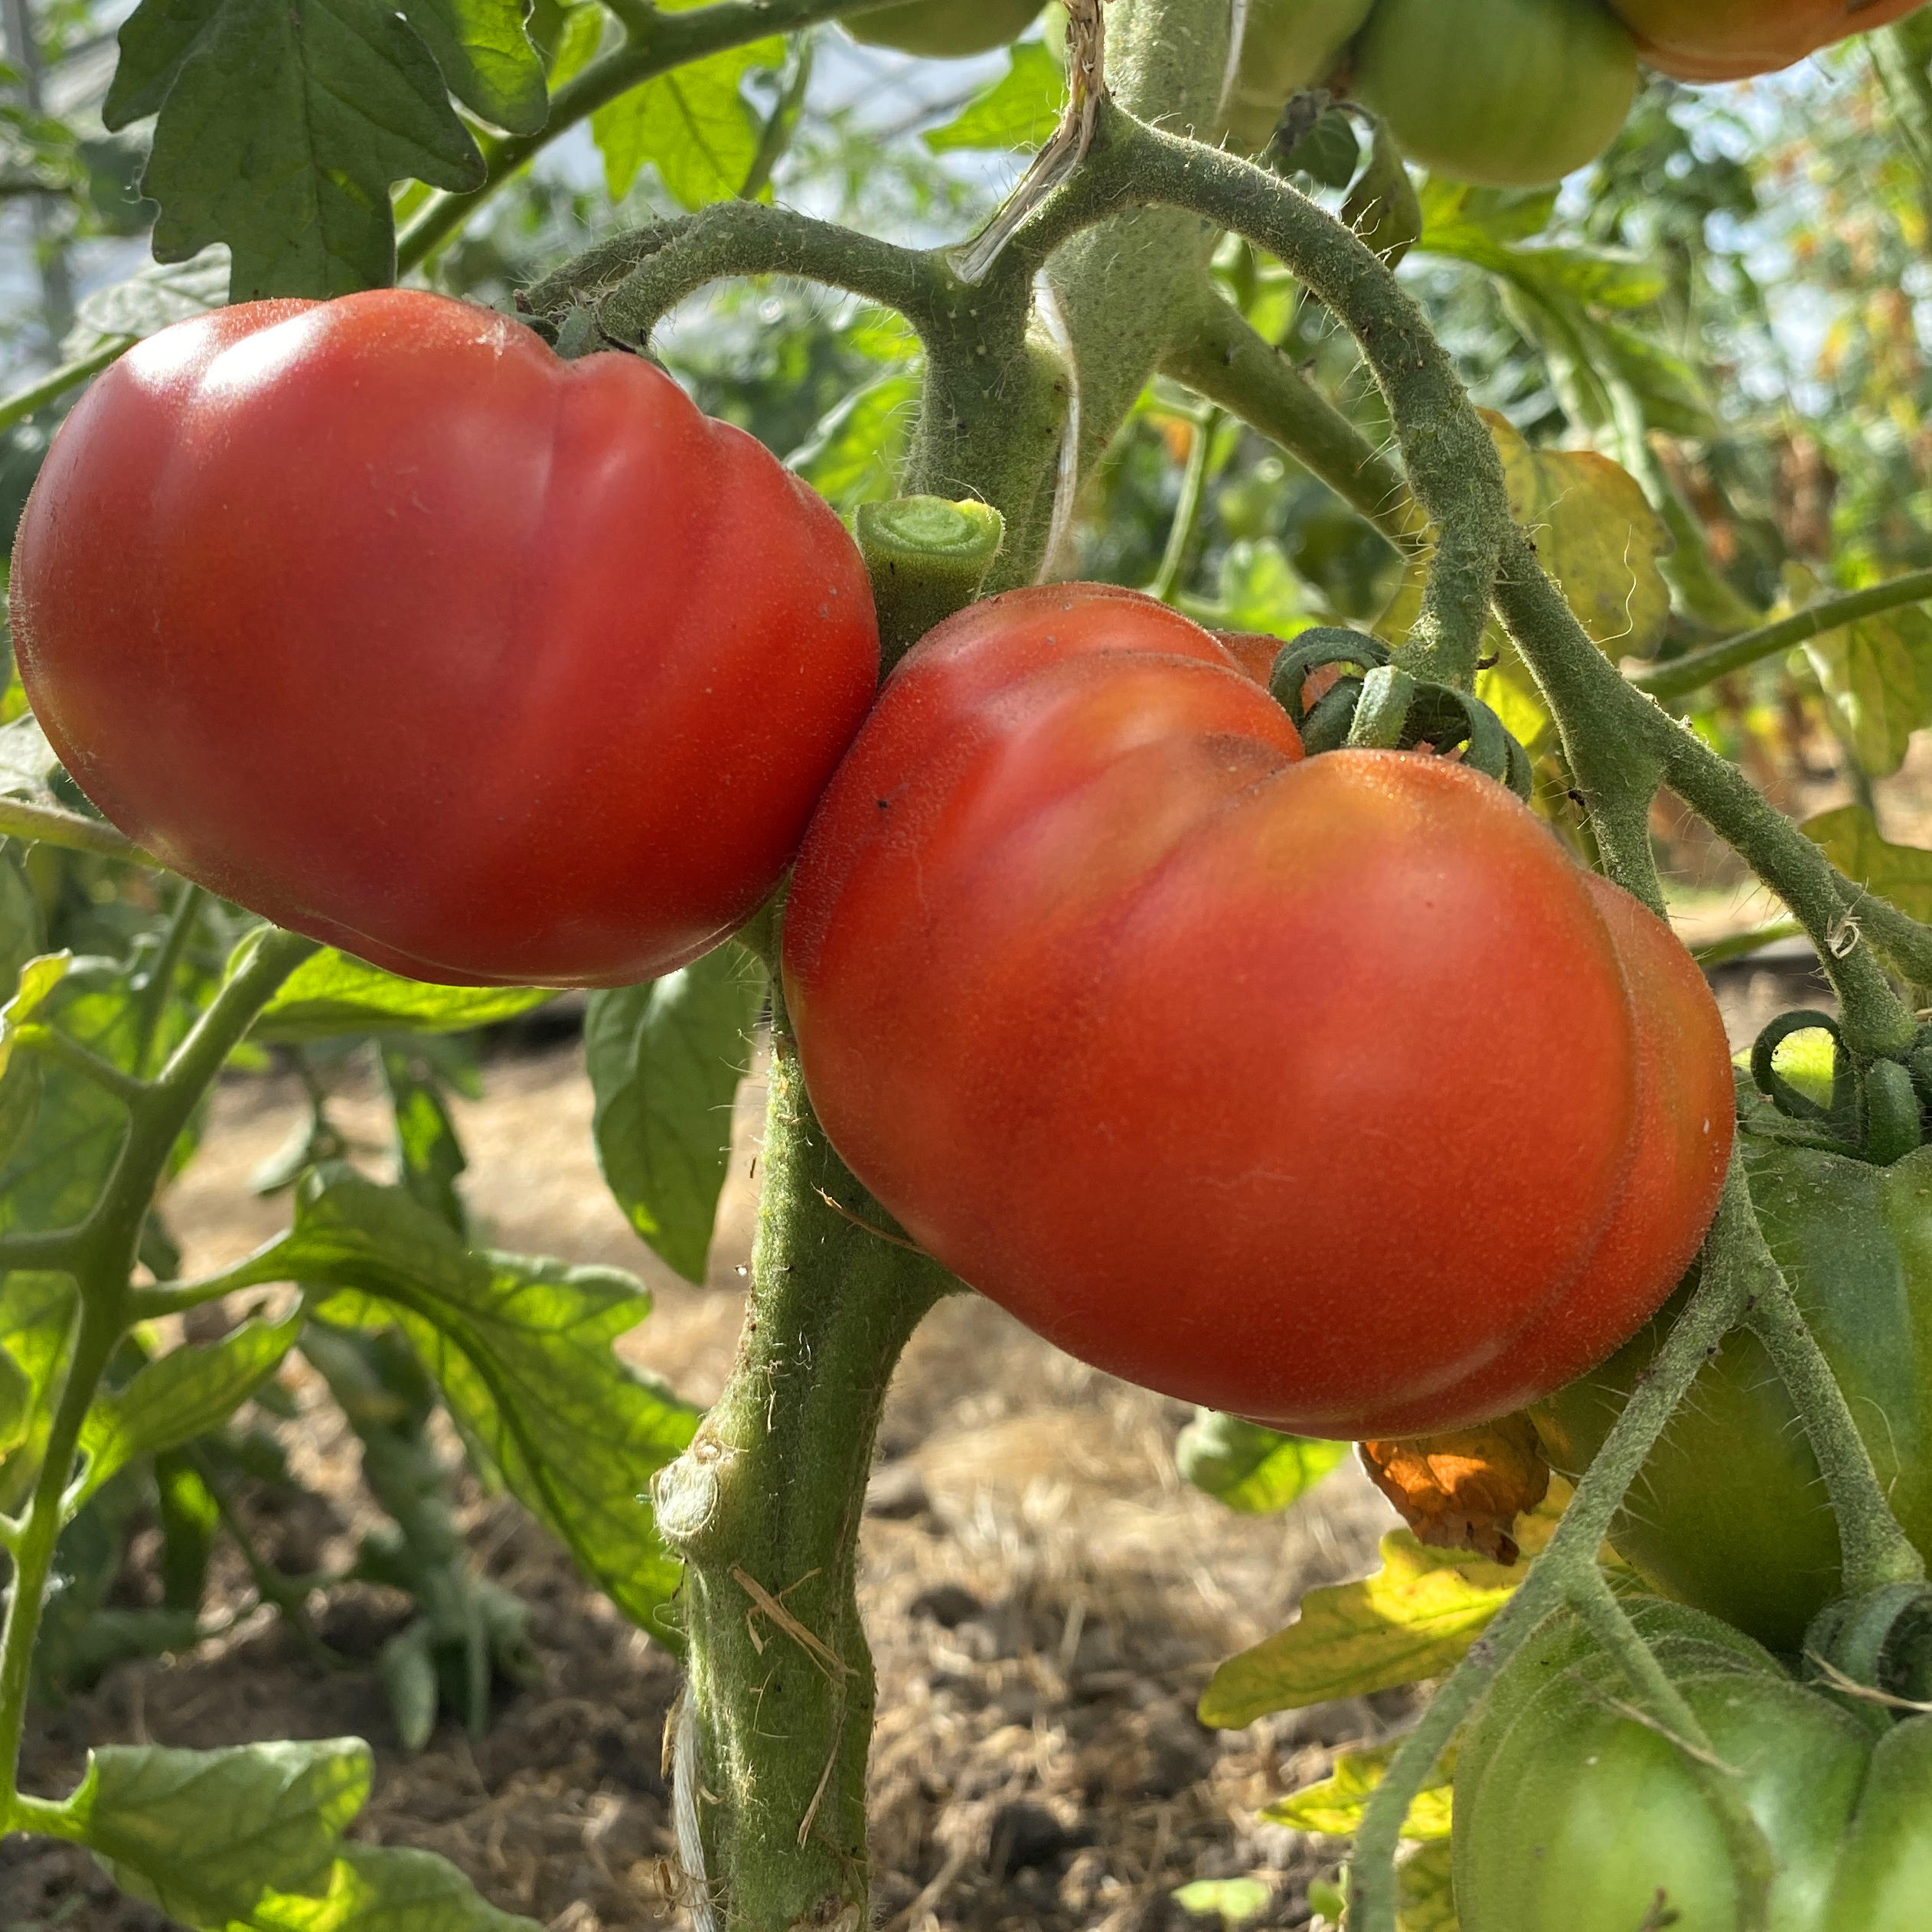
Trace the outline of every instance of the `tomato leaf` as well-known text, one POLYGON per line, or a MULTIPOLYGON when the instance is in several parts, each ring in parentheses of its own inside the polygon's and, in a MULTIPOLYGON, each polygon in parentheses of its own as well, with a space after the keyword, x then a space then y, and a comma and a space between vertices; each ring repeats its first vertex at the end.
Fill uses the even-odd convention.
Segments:
POLYGON ((762 964, 745 949, 728 942, 695 964, 652 984, 592 994, 585 1023, 586 1062, 596 1098, 593 1132, 600 1167, 612 1194, 639 1235, 685 1279, 703 1283, 720 1195, 728 1170, 733 1099, 748 1066, 750 1037, 765 997, 767 976, 762 964))
POLYGON ((143 1366, 122 1389, 98 1395, 83 1421, 80 1443, 88 1459, 85 1474, 69 1506, 70 1513, 135 1457, 178 1447, 222 1423, 273 1373, 302 1330, 305 1316, 299 1309, 279 1323, 247 1320, 214 1343, 178 1346, 143 1366))
POLYGON ((699 1411, 622 1363, 611 1344, 648 1314, 650 1297, 634 1279, 616 1271, 467 1249, 447 1225, 399 1189, 382 1187, 342 1166, 315 1167, 297 1188, 295 1227, 238 1270, 235 1285, 291 1280, 336 1291, 320 1300, 318 1314, 341 1324, 400 1328, 431 1376, 474 1454, 569 1549, 582 1567, 635 1624, 661 1637, 655 1614, 676 1587, 680 1568, 660 1542, 643 1491, 651 1473, 680 1452, 694 1432, 699 1411))
MULTIPOLYGON (((1400 1740, 1372 1748, 1338 1754, 1327 1778, 1266 1806, 1261 1815, 1266 1820, 1305 1832, 1338 1837, 1352 1837, 1358 1829, 1366 1802, 1382 1781, 1400 1740)), ((1453 1751, 1444 1754, 1431 1780, 1413 1800, 1401 1830, 1404 1838, 1420 1842, 1447 1838, 1451 1827, 1453 1751)))
POLYGON ((1932 617, 1921 608, 1906 606, 1878 614, 1806 641, 1803 648, 1846 742, 1868 776, 1888 776, 1900 769, 1912 733, 1932 720, 1932 617))
POLYGON ((1398 1868, 1398 1932, 1458 1932, 1458 1923, 1453 1892, 1451 1846, 1445 1838, 1420 1846, 1402 1860, 1398 1868))
POLYGON ((1184 1912, 1193 1917, 1218 1918, 1225 1927, 1233 1928, 1255 1917, 1272 1901, 1274 1889, 1266 1881, 1252 1878, 1196 1880, 1175 1889, 1170 1895, 1184 1912))
POLYGON ((0 1345, 0 1458, 3 1458, 26 1438, 31 1424, 35 1390, 28 1375, 4 1345, 0 1345))
POLYGON ((1871 814, 1860 806, 1849 805, 1812 818, 1800 829, 1820 847, 1842 873, 1918 920, 1932 922, 1932 851, 1885 840, 1871 814))
POLYGON ((909 430, 919 405, 920 381, 917 374, 902 368, 883 375, 844 397, 821 417, 804 442, 785 459, 786 467, 801 475, 838 509, 848 510, 858 503, 893 493, 898 461, 909 439, 909 430))
POLYGON ((1010 49, 1007 72, 990 87, 971 98, 953 120, 923 135, 925 145, 935 154, 964 149, 991 150, 1033 149, 1043 145, 1057 126, 1068 88, 1065 71, 1043 41, 1025 41, 1010 49))
POLYGON ((340 1844, 341 1833, 366 1801, 372 1776, 370 1748, 357 1738, 258 1744, 204 1752, 149 1746, 105 1748, 90 1752, 83 1784, 60 1810, 120 1888, 197 1932, 535 1932, 533 1923, 487 1905, 453 1865, 431 1853, 340 1844))
POLYGON ((597 109, 591 119, 591 134, 604 160, 606 184, 612 201, 622 201, 645 162, 652 164, 667 192, 687 210, 739 194, 749 175, 760 145, 760 125, 742 93, 742 81, 752 68, 779 68, 785 58, 785 42, 775 37, 725 51, 655 77, 597 109))
POLYGON ((400 0, 403 15, 433 54, 451 93, 486 120, 512 133, 530 134, 543 129, 549 106, 542 61, 527 34, 523 0, 400 0))
POLYGON ((1282 1434, 1254 1423, 1208 1409, 1198 1408, 1195 1418, 1182 1431, 1176 1444, 1176 1464, 1183 1479, 1239 1513, 1270 1514, 1286 1509, 1348 1457, 1349 1444, 1282 1434))
POLYGON ((119 29, 120 60, 102 114, 110 130, 159 113, 142 190, 162 205, 152 243, 157 260, 179 263, 217 241, 231 248, 230 299, 237 301, 273 295, 325 297, 390 282, 395 268, 390 184, 410 177, 452 191, 476 187, 485 176, 481 155, 449 102, 444 76, 429 47, 400 15, 370 0, 145 0, 119 29))
POLYGON ((553 990, 534 987, 445 987, 402 978, 338 951, 326 950, 312 955, 292 973, 257 1019, 252 1035, 256 1039, 289 1044, 361 1033, 462 1031, 516 1017, 556 997, 553 990))
POLYGON ((467 1232, 467 1215, 457 1184, 468 1164, 439 1082, 418 1068, 408 1055, 386 1046, 381 1055, 381 1070, 390 1099, 397 1130, 400 1183, 420 1205, 438 1216, 460 1235, 467 1232))
POLYGON ((1382 1539, 1382 1568, 1366 1579, 1309 1592, 1295 1624, 1220 1665, 1199 1702, 1200 1721, 1214 1728, 1240 1728, 1265 1715, 1394 1688, 1439 1674, 1460 1659, 1520 1583, 1523 1570, 1427 1549, 1407 1530, 1397 1530, 1382 1539))

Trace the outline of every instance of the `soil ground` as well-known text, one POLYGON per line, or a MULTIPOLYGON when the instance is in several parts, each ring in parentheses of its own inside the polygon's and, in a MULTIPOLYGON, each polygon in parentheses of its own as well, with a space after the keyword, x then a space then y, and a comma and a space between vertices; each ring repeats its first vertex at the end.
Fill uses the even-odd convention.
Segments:
MULTIPOLYGON (((881 1681, 873 1771, 879 1924, 893 1932, 1174 1932, 1187 1921, 1169 1895, 1187 1880, 1253 1874, 1272 1889, 1258 1926, 1305 1926, 1307 1888, 1343 1848, 1255 1820, 1261 1805, 1324 1774, 1336 1747, 1385 1735, 1409 1708, 1405 1692, 1280 1715, 1232 1735, 1204 1731, 1193 1710, 1213 1663, 1286 1622, 1307 1588, 1364 1572, 1392 1514, 1351 1463, 1281 1517, 1239 1518, 1179 1482, 1171 1444, 1187 1410, 1072 1363, 975 1297, 944 1304, 916 1336, 890 1399, 864 1549, 863 1594, 881 1681)), ((184 1747, 355 1732, 376 1748, 377 1784, 357 1835, 445 1853, 494 1901, 559 1932, 641 1932, 689 1924, 673 1887, 661 1735, 677 1679, 671 1659, 625 1624, 514 1504, 465 1491, 464 1520, 480 1568, 531 1604, 541 1676, 504 1695, 484 1737, 446 1721, 419 1754, 400 1750, 372 1663, 404 1600, 354 1584, 311 1604, 322 1633, 367 1665, 325 1671, 270 1611, 249 1610, 248 1576, 231 1556, 216 1593, 240 1620, 188 1655, 118 1667, 86 1695, 31 1719, 25 1788, 66 1790, 90 1744, 147 1741, 184 1747)), ((732 1356, 749 1247, 760 1088, 746 1083, 710 1286, 697 1290, 668 1275, 631 1233, 603 1187, 590 1154, 590 1096, 574 1041, 525 1042, 491 1059, 484 1101, 460 1106, 471 1204, 493 1245, 628 1267, 656 1291, 656 1310, 622 1345, 634 1359, 700 1402, 714 1395, 732 1356)), ((279 1075, 224 1082, 205 1147, 167 1204, 190 1274, 213 1269, 280 1231, 286 1203, 254 1196, 248 1182, 299 1118, 300 1089, 279 1075)), ((343 1565, 370 1516, 351 1438, 314 1379, 290 1367, 300 1418, 278 1425, 315 1502, 254 1522, 265 1553, 288 1573, 343 1565)), ((0 1932, 163 1932, 160 1915, 119 1898, 83 1855, 20 1836, 0 1841, 0 1932)), ((1816 992, 1787 968, 1728 973, 1725 1003, 1737 1038, 1816 992)), ((336 1112, 377 1164, 387 1137, 372 1090, 351 1080, 336 1112)))

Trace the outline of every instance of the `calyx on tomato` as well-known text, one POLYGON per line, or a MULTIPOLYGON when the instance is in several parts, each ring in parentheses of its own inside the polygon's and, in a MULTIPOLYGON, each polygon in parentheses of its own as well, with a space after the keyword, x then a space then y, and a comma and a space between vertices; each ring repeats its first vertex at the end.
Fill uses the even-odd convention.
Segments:
POLYGON ((1379 0, 1354 51, 1354 91, 1383 119, 1406 154, 1431 169, 1469 182, 1502 187, 1542 185, 1555 181, 1601 155, 1620 129, 1635 94, 1638 72, 1631 35, 1601 0, 1379 0))
POLYGON ((1709 82, 1741 78, 1783 69, 1831 43, 1878 28, 1915 11, 1924 0, 1610 0, 1637 39, 1639 54, 1647 64, 1681 80, 1709 82))
POLYGON ((814 819, 789 892, 783 963, 786 999, 809 1089, 833 1144, 912 1235, 964 1279, 1072 1354, 1134 1381, 1278 1428, 1340 1438, 1418 1434, 1505 1413, 1607 1353, 1670 1288, 1712 1212, 1731 1137, 1728 1062, 1709 994, 1661 922, 1577 867, 1547 830, 1502 786, 1447 759, 1346 749, 1307 759, 1284 713, 1211 636, 1153 599, 1104 586, 1020 590, 974 606, 928 634, 896 669, 814 819))
POLYGON ((1041 0, 901 0, 899 3, 852 15, 841 22, 851 38, 861 42, 930 57, 961 57, 986 53, 1018 38, 1042 12, 1041 0))
POLYGON ((517 322, 442 296, 391 289, 330 301, 248 303, 172 326, 137 347, 98 379, 61 427, 26 507, 15 554, 13 623, 26 692, 68 771, 113 823, 183 874, 272 919, 407 974, 446 982, 630 983, 693 959, 742 922, 772 890, 876 687, 879 648, 870 586, 860 555, 830 507, 742 432, 704 417, 664 373, 640 357, 603 353, 566 364, 517 322))
MULTIPOLYGON (((1894 1513, 1921 1551, 1932 1552, 1932 1147, 1921 1147, 1885 1165, 1815 1140, 1816 1124, 1793 1124, 1746 1084, 1741 1151, 1754 1203, 1772 1252, 1845 1394, 1894 1513)), ((1803 1427, 1761 1343, 1740 1330, 1703 1369, 1646 1464, 1610 1534, 1614 1548, 1656 1590, 1720 1615, 1779 1651, 1796 1652, 1811 1620, 1838 1592, 1840 1556, 1836 1527, 1803 1427)), ((1666 1333, 1673 1304, 1594 1372, 1545 1399, 1532 1411, 1554 1468, 1575 1478, 1595 1455, 1666 1333)))
POLYGON ((1298 91, 1319 83, 1333 71, 1347 44, 1366 20, 1376 0, 1250 0, 1236 71, 1224 109, 1225 129, 1235 144, 1252 152, 1266 147, 1290 99, 1298 91))
POLYGON ((1552 1616, 1503 1671, 1457 1753, 1454 1791, 1454 1887, 1464 1932, 1633 1932, 1643 1925, 1729 1932, 1762 1921, 1784 1932, 1923 1932, 1932 1890, 1932 1717, 1899 1722, 1796 1684, 1757 1646, 1710 1616, 1653 1599, 1630 1605, 1637 1627, 1707 1734, 1716 1764, 1702 1766, 1664 1728, 1636 1715, 1621 1669, 1570 1611, 1552 1616), (1748 1891, 1710 1781, 1730 1780, 1770 1850, 1774 1868, 1765 1920, 1748 1917, 1748 1891))

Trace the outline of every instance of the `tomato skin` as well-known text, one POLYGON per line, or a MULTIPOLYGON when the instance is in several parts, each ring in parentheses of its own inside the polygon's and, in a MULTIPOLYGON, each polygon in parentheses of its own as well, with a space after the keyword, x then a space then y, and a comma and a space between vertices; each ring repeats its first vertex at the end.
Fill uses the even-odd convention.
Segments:
POLYGON ((1289 100, 1298 91, 1323 81, 1333 70, 1346 45, 1368 17, 1376 0, 1250 0, 1236 71, 1223 112, 1226 130, 1238 145, 1252 152, 1267 145, 1289 100))
MULTIPOLYGON (((1761 1343, 1739 1330, 1702 1372, 1633 1486, 1633 1505, 1612 1525, 1611 1543, 1653 1588, 1722 1617, 1780 1652, 1796 1653, 1813 1616, 1839 1592, 1838 1532, 1804 1430, 1761 1343)), ((1847 1397, 1894 1512, 1921 1551, 1932 1552, 1932 1149, 1921 1149, 1885 1168, 1828 1152, 1746 1134, 1741 1141, 1747 1176, 1768 1243, 1847 1397)), ((1554 1467, 1573 1477, 1594 1457, 1669 1328, 1668 1308, 1594 1372, 1539 1403, 1532 1412, 1554 1467)))
MULTIPOLYGON (((1503 1673, 1459 1751, 1454 1779, 1454 1898, 1464 1932, 1630 1932, 1642 1924, 1677 1924, 1692 1932, 1741 1932, 1745 1920, 1738 1876, 1722 1824, 1692 1761, 1659 1731, 1625 1714, 1630 1694, 1617 1666, 1565 1611, 1549 1620, 1503 1673)), ((1767 1923, 1779 1932, 1919 1932, 1932 1868, 1932 1718, 1864 1718, 1790 1679, 1715 1620, 1673 1604, 1638 1601, 1633 1620, 1699 1720, 1772 1851, 1775 1865, 1767 1923)))
POLYGON ((1513 1340, 1506 1354, 1471 1378, 1457 1392, 1459 1400, 1497 1414, 1534 1399, 1522 1391, 1559 1389, 1604 1361, 1654 1314, 1660 1295, 1690 1266, 1718 1203, 1735 1134, 1734 1088, 1722 1019, 1701 971, 1666 924, 1610 881, 1587 872, 1581 875, 1614 939, 1636 1017, 1637 1095, 1633 1162, 1614 1209, 1582 1272, 1513 1340))
POLYGON ((902 0, 903 3, 861 14, 841 22, 851 38, 860 42, 930 57, 961 57, 985 53, 1016 40, 1041 13, 1040 0, 902 0))
POLYGON ((1385 119, 1405 154, 1431 169, 1461 180, 1500 188, 1552 184, 1601 155, 1622 125, 1635 94, 1638 74, 1632 37, 1601 0, 1380 0, 1356 47, 1355 91, 1385 119))
POLYGON ((325 303, 257 302, 175 325, 137 347, 97 380, 61 428, 25 510, 15 555, 14 618, 24 684, 51 740, 80 786, 121 829, 188 876, 282 923, 413 976, 455 983, 626 984, 692 959, 748 916, 773 886, 876 684, 877 632, 862 560, 831 510, 742 432, 704 418, 661 370, 619 354, 562 362, 529 330, 488 312, 426 292, 380 290, 325 303))
POLYGON ((1503 788, 1454 762, 1410 753, 1343 750, 1304 763, 1286 717, 1206 632, 1137 593, 1075 584, 1019 591, 973 607, 923 639, 896 671, 813 821, 787 902, 784 984, 807 1082, 833 1144, 909 1233, 964 1279, 1072 1354, 1145 1385, 1297 1432, 1342 1437, 1422 1432, 1485 1418, 1453 1398, 1581 1271, 1609 1223, 1629 1170, 1636 1082, 1630 1007, 1611 937, 1578 870, 1547 831, 1503 788))
POLYGON ((1647 64, 1681 80, 1708 82, 1738 79, 1780 70, 1836 41, 1878 28, 1916 10, 1924 0, 1611 0, 1611 5, 1637 37, 1640 56, 1647 64))

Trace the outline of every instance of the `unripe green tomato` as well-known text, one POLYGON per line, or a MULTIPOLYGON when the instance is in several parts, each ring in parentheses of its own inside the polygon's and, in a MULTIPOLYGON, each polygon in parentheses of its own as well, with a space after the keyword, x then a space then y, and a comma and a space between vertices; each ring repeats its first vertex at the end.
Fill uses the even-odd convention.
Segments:
POLYGON ((1435 171, 1485 186, 1526 187, 1549 184, 1598 157, 1618 132, 1634 97, 1638 75, 1633 37, 1600 0, 1380 0, 1356 47, 1355 93, 1383 118, 1406 154, 1435 171))
POLYGON ((1227 133, 1235 144, 1253 152, 1267 145, 1290 98, 1299 90, 1319 83, 1333 71, 1345 47, 1368 18, 1375 0, 1251 0, 1236 75, 1223 115, 1227 133))
POLYGON ((902 3, 863 13, 842 22, 850 36, 862 43, 934 58, 964 57, 989 52, 1019 38, 1042 11, 1039 0, 901 0, 902 3))
POLYGON ((1790 1681, 1767 1656, 1715 1620, 1675 1605, 1640 1601, 1630 1605, 1637 1628, 1706 1732, 1721 1768, 1708 1773, 1663 1730, 1636 1712, 1620 1669, 1568 1611, 1553 1616, 1502 1673, 1458 1752, 1454 1791, 1454 1894, 1462 1932, 1627 1932, 1669 1924, 1688 1932, 1739 1932, 1755 1922, 1783 1932, 1923 1932, 1932 1881, 1932 1718, 1894 1724, 1875 1708, 1838 1702, 1790 1681), (1710 1787, 1712 1777, 1727 1778, 1761 1829, 1774 1864, 1765 1920, 1748 1917, 1745 1887, 1710 1787))

